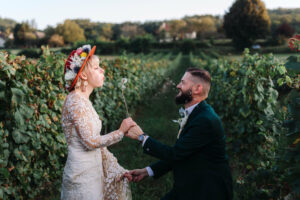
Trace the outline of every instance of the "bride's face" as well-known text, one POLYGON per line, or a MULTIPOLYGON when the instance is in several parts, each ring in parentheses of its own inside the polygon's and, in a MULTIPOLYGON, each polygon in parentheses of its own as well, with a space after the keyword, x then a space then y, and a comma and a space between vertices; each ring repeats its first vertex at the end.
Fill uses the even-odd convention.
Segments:
POLYGON ((104 69, 99 66, 99 59, 92 59, 90 65, 86 71, 88 84, 94 88, 101 87, 103 86, 105 77, 104 72, 105 72, 104 69))

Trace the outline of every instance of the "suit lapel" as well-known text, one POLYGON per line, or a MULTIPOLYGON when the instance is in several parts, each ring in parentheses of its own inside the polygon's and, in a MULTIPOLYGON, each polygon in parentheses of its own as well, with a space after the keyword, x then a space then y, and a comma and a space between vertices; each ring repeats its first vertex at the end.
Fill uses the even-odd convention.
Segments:
POLYGON ((201 102, 193 109, 193 110, 191 114, 190 114, 186 123, 179 137, 179 138, 183 136, 182 135, 186 134, 185 133, 186 127, 188 127, 190 122, 197 116, 199 112, 201 112, 207 104, 205 100, 201 102))

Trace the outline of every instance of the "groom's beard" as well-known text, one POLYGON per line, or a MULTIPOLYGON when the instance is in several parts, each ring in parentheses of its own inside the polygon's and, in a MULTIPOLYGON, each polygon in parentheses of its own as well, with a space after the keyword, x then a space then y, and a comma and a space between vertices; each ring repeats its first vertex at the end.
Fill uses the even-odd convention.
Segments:
POLYGON ((175 102, 177 105, 186 104, 192 101, 192 91, 193 90, 189 89, 188 90, 184 92, 181 90, 180 89, 181 93, 182 94, 178 94, 175 98, 175 102))

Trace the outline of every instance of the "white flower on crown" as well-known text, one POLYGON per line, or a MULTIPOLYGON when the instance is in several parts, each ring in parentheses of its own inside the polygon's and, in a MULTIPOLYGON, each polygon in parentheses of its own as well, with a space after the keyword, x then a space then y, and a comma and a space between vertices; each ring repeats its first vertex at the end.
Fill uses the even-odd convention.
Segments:
POLYGON ((65 80, 67 81, 74 80, 77 74, 72 71, 74 70, 67 70, 65 74, 65 80))
POLYGON ((81 67, 82 64, 85 59, 85 56, 83 59, 78 55, 75 53, 71 58, 71 64, 75 65, 76 66, 81 67))
MULTIPOLYGON (((73 68, 77 66, 73 63, 71 63, 70 66, 71 70, 75 69, 73 68)), ((69 69, 68 68, 68 70, 69 70, 69 69)))
POLYGON ((90 52, 91 50, 91 45, 84 45, 83 44, 82 49, 88 48, 90 52))

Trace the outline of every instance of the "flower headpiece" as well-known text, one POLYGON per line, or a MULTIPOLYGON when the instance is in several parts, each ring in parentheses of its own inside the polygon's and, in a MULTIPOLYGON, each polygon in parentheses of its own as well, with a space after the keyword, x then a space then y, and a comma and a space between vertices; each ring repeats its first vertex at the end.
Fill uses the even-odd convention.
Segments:
POLYGON ((295 35, 292 39, 291 37, 289 40, 289 46, 291 50, 297 50, 295 51, 300 52, 300 34, 295 35))
POLYGON ((67 59, 65 63, 64 72, 64 78, 67 83, 66 84, 66 89, 70 91, 73 89, 76 83, 78 78, 86 63, 89 58, 90 57, 94 54, 96 47, 95 45, 91 50, 91 46, 89 45, 85 45, 81 47, 80 47, 75 50, 73 50, 67 59))

